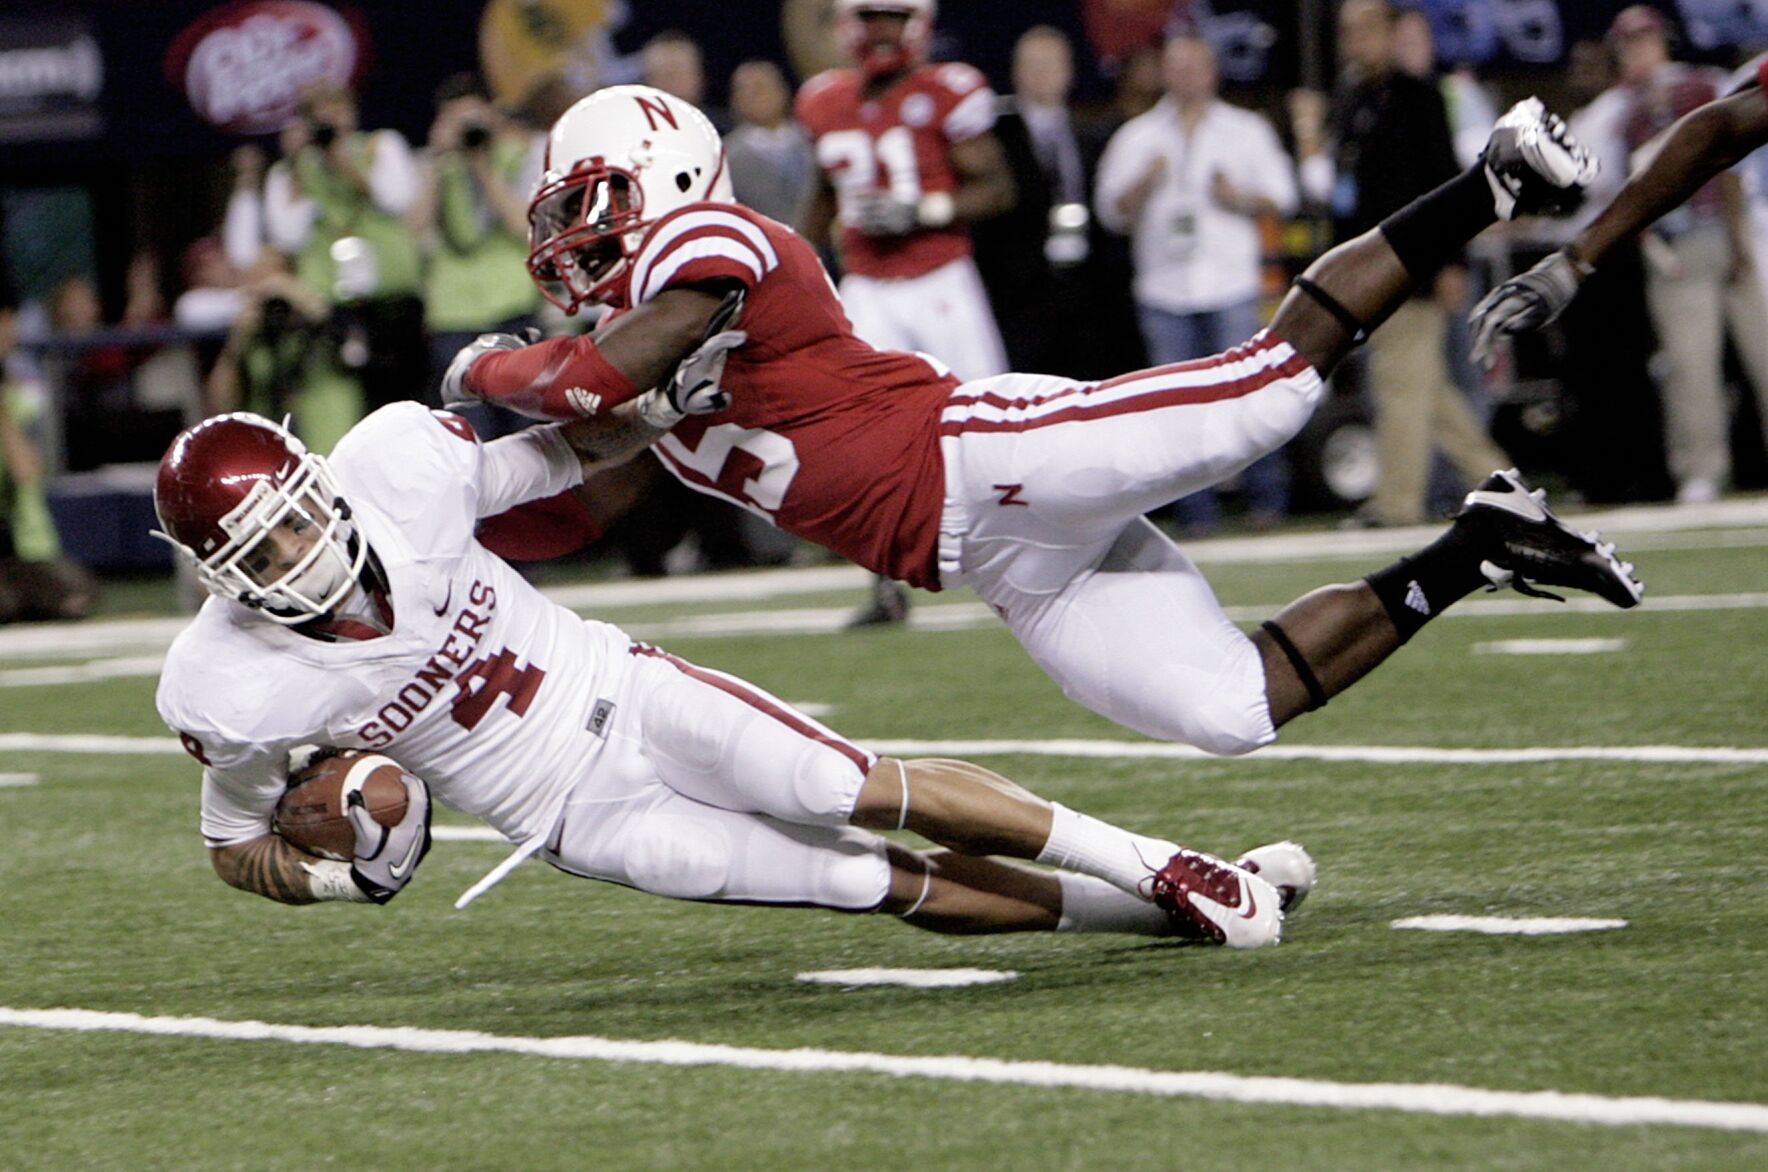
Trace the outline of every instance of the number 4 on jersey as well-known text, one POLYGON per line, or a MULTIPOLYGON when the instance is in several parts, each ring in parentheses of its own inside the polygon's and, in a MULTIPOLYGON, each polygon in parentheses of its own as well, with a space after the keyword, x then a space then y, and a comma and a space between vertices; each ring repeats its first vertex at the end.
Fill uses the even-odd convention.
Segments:
POLYGON ((508 695, 507 709, 518 718, 525 714, 546 673, 537 666, 518 667, 517 657, 507 648, 494 655, 480 658, 462 670, 456 678, 459 691, 453 703, 451 714, 454 720, 470 732, 483 720, 498 696, 508 695))

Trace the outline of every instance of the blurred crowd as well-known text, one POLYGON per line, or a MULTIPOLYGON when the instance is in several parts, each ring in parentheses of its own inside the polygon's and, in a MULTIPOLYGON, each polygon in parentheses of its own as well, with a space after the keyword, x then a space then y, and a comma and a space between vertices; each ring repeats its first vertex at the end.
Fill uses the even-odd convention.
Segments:
MULTIPOLYGON (((107 320, 91 276, 71 275, 33 304, 0 303, 0 620, 21 613, 79 613, 90 603, 90 580, 68 578, 43 501, 47 474, 153 459, 190 414, 245 409, 292 420, 307 444, 323 452, 364 413, 394 399, 433 400, 440 371, 478 333, 587 329, 544 303, 527 273, 528 199, 541 173, 546 128, 578 94, 542 87, 521 110, 495 104, 475 77, 458 76, 436 91, 434 118, 422 147, 383 127, 342 87, 312 88, 273 146, 236 149, 224 217, 168 266, 145 251, 130 264, 121 314, 107 320), (40 427, 46 400, 60 417, 40 427)), ((1502 103, 1470 71, 1437 66, 1426 16, 1379 0, 1345 0, 1336 8, 1339 72, 1330 92, 1299 90, 1262 112, 1224 100, 1212 43, 1185 25, 1116 63, 1114 97, 1081 110, 1073 103, 1076 46, 1055 27, 1024 31, 980 130, 998 142, 1013 193, 967 229, 1006 367, 1090 379, 1205 356, 1245 341, 1264 324, 1291 276, 1319 250, 1361 231, 1475 161, 1502 103)), ((1305 480, 1307 504, 1363 502, 1349 524, 1418 524, 1495 466, 1549 462, 1589 499, 1711 500, 1731 486, 1734 425, 1725 355, 1768 421, 1768 322, 1755 244, 1768 232, 1768 164, 1752 158, 1657 227, 1633 263, 1600 273, 1561 330, 1508 356, 1496 375, 1469 366, 1464 316, 1485 283, 1567 238, 1575 224, 1524 224, 1499 248, 1452 266, 1379 330, 1334 397, 1356 405, 1323 414, 1362 423, 1339 438, 1305 437, 1247 470, 1225 500, 1207 492, 1177 503, 1170 521, 1188 535, 1280 524, 1305 480), (1575 441, 1621 437, 1638 459, 1580 466, 1581 442, 1541 446, 1555 428, 1575 441), (1504 427, 1493 416, 1493 387, 1526 409, 1504 427)), ((764 59, 741 63, 728 79, 729 109, 710 105, 700 46, 671 31, 643 46, 644 81, 704 108, 724 135, 736 198, 768 216, 804 228, 838 274, 856 255, 813 211, 828 182, 782 66, 764 59)), ((1675 118, 1726 90, 1722 73, 1677 62, 1671 26, 1655 8, 1623 10, 1604 41, 1572 50, 1573 129, 1603 157, 1599 207, 1675 118)), ((783 561, 803 554, 757 521, 657 476, 648 501, 611 537, 636 574, 783 561)), ((489 437, 524 423, 487 407, 473 421, 489 437)), ((986 374, 966 354, 935 354, 967 376, 986 374)))

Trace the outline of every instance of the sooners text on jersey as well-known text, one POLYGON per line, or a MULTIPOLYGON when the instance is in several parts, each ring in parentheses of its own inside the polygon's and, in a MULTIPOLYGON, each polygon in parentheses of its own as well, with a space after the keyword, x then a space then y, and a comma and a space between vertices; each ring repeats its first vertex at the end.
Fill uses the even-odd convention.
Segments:
MULTIPOLYGON (((858 197, 877 190, 914 205, 927 193, 955 191, 959 183, 950 161, 949 144, 985 133, 994 125, 995 97, 982 74, 969 65, 950 63, 921 65, 903 75, 873 99, 865 97, 863 76, 854 69, 830 70, 808 81, 797 96, 796 115, 814 140, 818 163, 828 174, 844 214, 858 197)), ((852 273, 883 279, 915 278, 971 253, 968 230, 956 224, 942 229, 923 229, 898 238, 867 237, 848 227, 841 237, 843 265, 852 273)))

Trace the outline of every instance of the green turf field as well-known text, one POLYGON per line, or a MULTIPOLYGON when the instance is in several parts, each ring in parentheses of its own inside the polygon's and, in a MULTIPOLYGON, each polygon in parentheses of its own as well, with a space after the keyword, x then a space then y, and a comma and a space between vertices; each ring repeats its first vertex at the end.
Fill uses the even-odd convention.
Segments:
MULTIPOLYGON (((0 1012, 64 1008, 158 1017, 688 1043, 1281 1077, 1330 1084, 1444 1084, 1489 1090, 1757 1104, 1756 1129, 1592 1123, 1264 1103, 1008 1082, 732 1066, 530 1056, 0 1026, 0 1168, 1357 1168, 1759 1168, 1768 1166, 1768 867, 1768 595, 1768 559, 1768 530, 1689 533, 1636 559, 1652 593, 1639 612, 1481 612, 1484 596, 1428 629, 1380 673, 1285 732, 1283 746, 1529 748, 1665 746, 1756 750, 1740 760, 1411 761, 992 756, 985 763, 1079 809, 1223 854, 1286 836, 1314 850, 1322 882, 1277 949, 1250 954, 1110 937, 939 938, 882 918, 677 904, 527 866, 464 913, 451 901, 503 856, 497 843, 443 840, 395 904, 287 909, 223 887, 210 872, 196 832, 197 769, 184 755, 0 751, 0 1012), (798 983, 799 972, 867 967, 1011 969, 1018 979, 962 989, 846 988, 798 983), (1422 915, 1613 918, 1625 929, 1534 937, 1394 930, 1393 920, 1422 915), (1543 638, 1626 641, 1602 654, 1512 656, 1484 645, 1543 638), (1733 597, 1724 610, 1651 601, 1733 597)), ((669 649, 798 701, 831 706, 823 720, 860 741, 1071 738, 1142 743, 1063 700, 1001 628, 672 639, 669 649)), ((151 676, 0 690, 0 733, 166 735, 153 713, 151 676)), ((1210 566, 1228 605, 1273 607, 1312 585, 1372 569, 1378 560, 1210 566)), ((643 627, 711 611, 849 607, 856 593, 713 606, 658 603, 601 616, 643 627)), ((72 663, 94 656, 0 654, 0 670, 72 663)))

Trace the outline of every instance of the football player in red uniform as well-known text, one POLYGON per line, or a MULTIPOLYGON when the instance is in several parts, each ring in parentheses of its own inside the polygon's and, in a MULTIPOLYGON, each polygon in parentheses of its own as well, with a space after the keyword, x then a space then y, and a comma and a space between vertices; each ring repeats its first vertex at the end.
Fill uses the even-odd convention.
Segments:
MULTIPOLYGON (((1017 195, 1004 153, 992 131, 997 101, 983 74, 967 64, 926 62, 935 14, 935 0, 837 0, 838 32, 854 68, 827 70, 802 86, 794 112, 813 140, 819 176, 800 229, 814 245, 828 244, 839 217, 840 295, 856 335, 879 349, 929 353, 965 382, 1006 372, 1004 345, 975 264, 967 225, 1010 211, 1017 195)), ((900 620, 907 615, 907 592, 882 576, 874 584, 875 602, 854 620, 859 624, 900 620)))
POLYGON ((1739 91, 1690 112, 1672 126, 1649 164, 1629 179, 1606 209, 1566 247, 1552 254, 1527 272, 1505 281, 1488 293, 1473 311, 1475 357, 1490 363, 1494 344, 1499 336, 1532 330, 1552 322, 1569 305, 1582 283, 1617 245, 1632 238, 1758 148, 1768 144, 1768 56, 1757 65, 1755 78, 1739 91))
POLYGON ((537 343, 488 334, 460 352, 444 379, 444 400, 486 399, 544 419, 598 418, 650 387, 687 388, 647 399, 662 461, 689 486, 735 502, 874 571, 931 589, 970 585, 1070 697, 1130 729, 1220 753, 1242 753, 1274 740, 1277 726, 1321 704, 1381 662, 1443 608, 1480 587, 1558 585, 1595 592, 1619 607, 1635 606, 1643 590, 1610 546, 1565 527, 1512 471, 1493 473, 1431 546, 1360 581, 1321 588, 1294 602, 1248 637, 1230 621, 1193 563, 1142 514, 1231 475, 1291 439, 1321 400, 1324 374, 1469 238, 1497 219, 1574 199, 1594 171, 1586 151, 1532 98, 1501 119, 1481 163, 1314 263, 1285 300, 1269 329, 1217 356, 1090 383, 1025 373, 962 382, 921 355, 877 350, 857 338, 812 248, 792 230, 732 203, 716 132, 693 107, 645 87, 615 87, 582 100, 552 128, 547 175, 533 202, 531 270, 549 296, 567 310, 598 301, 616 310, 593 335, 537 343))

